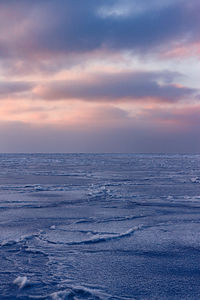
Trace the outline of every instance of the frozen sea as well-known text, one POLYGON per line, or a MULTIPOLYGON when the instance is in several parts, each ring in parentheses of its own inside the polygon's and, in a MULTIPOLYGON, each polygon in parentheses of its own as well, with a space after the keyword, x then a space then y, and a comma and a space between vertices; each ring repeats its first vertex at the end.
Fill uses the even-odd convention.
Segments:
POLYGON ((200 155, 86 154, 0 154, 0 299, 10 300, 19 299, 45 299, 60 300, 64 299, 77 300, 81 299, 108 300, 196 300, 200 299, 200 155))

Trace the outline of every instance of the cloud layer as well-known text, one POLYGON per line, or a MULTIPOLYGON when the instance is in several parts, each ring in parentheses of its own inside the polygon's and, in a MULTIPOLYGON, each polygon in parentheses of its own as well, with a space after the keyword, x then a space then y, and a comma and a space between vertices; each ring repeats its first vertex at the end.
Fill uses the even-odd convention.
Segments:
POLYGON ((196 151, 200 145, 197 129, 199 125, 199 103, 200 97, 198 79, 200 75, 200 37, 199 33, 200 23, 199 13, 200 9, 200 2, 196 0, 108 0, 34 0, 8 0, 0 2, 0 112, 0 134, 4 144, 0 151, 47 151, 109 151, 124 152, 196 151))
POLYGON ((101 74, 92 78, 87 79, 51 82, 40 86, 37 90, 39 95, 42 99, 51 100, 78 99, 88 101, 108 101, 116 102, 126 100, 138 101, 142 99, 149 99, 154 101, 169 102, 175 102, 190 97, 198 91, 191 88, 175 86, 172 82, 177 74, 166 72, 132 72, 124 73, 122 72, 118 74, 101 74))
POLYGON ((1 19, 0 23, 1 31, 0 47, 2 56, 31 57, 40 58, 44 55, 59 53, 80 53, 93 51, 99 49, 111 49, 112 51, 125 50, 135 51, 138 53, 142 53, 154 51, 158 49, 170 49, 172 45, 183 44, 187 44, 199 40, 198 30, 200 23, 198 11, 199 11, 200 5, 197 0, 192 0, 189 2, 185 0, 167 1, 144 0, 140 1, 132 0, 119 1, 115 0, 108 1, 104 0, 99 1, 97 0, 77 0, 75 4, 73 0, 46 0, 27 1, 7 0, 0 3, 1 19))

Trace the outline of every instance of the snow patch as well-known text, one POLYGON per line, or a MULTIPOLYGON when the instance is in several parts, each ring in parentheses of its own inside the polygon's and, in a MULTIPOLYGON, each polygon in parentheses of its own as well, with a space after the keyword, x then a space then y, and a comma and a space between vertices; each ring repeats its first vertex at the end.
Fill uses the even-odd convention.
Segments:
POLYGON ((21 276, 23 277, 19 276, 12 282, 20 288, 18 289, 23 289, 24 287, 28 285, 29 282, 26 276, 21 276))

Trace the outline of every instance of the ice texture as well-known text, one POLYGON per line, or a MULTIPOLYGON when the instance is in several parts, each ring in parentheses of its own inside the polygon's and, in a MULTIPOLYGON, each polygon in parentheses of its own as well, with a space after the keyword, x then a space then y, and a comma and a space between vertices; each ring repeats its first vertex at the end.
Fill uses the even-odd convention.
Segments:
POLYGON ((81 299, 100 300, 200 300, 200 155, 106 154, 0 154, 0 300, 30 299, 77 300, 81 299))

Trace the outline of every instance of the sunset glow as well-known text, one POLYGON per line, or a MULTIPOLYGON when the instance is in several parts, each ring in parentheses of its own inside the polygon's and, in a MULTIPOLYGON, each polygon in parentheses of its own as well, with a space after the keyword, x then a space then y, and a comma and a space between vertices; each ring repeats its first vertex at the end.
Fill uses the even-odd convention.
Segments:
POLYGON ((196 0, 159 1, 155 0, 138 2, 134 0, 118 1, 81 1, 63 0, 53 1, 49 0, 23 1, 8 0, 0 2, 0 97, 1 101, 0 114, 0 125, 1 152, 94 152, 166 152, 199 152, 200 148, 199 128, 200 122, 200 111, 198 81, 200 77, 200 60, 199 15, 200 3, 196 0), (34 145, 33 151, 29 146, 29 139, 34 145), (153 146, 148 140, 148 136, 154 140, 153 146), (18 135, 18 144, 14 142, 18 135), (163 139, 166 145, 162 147, 163 139))

